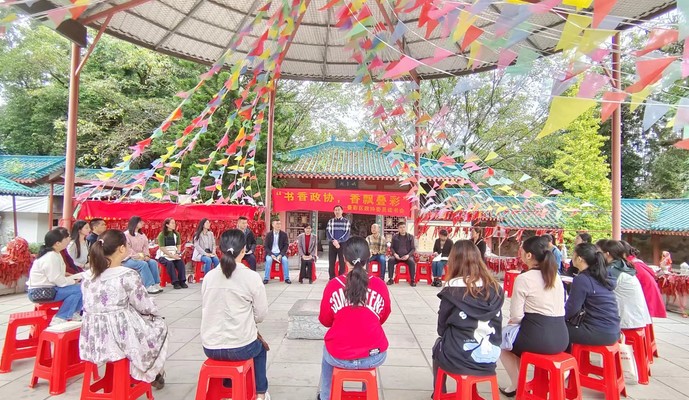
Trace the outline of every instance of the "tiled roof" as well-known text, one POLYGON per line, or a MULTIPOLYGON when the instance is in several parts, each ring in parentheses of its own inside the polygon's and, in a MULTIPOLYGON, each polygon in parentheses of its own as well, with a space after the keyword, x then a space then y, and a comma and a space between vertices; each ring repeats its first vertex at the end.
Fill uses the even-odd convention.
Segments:
MULTIPOLYGON (((149 170, 143 169, 135 169, 137 170, 119 171, 115 172, 112 178, 109 179, 105 189, 116 188, 120 188, 133 180, 135 176, 149 170)), ((76 168, 75 174, 76 182, 84 184, 96 180, 100 180, 99 175, 106 173, 107 171, 100 169, 76 168)))
POLYGON ((632 233, 637 232, 680 233, 685 233, 689 232, 689 199, 622 199, 622 227, 623 231, 632 233))
MULTIPOLYGON (((279 166, 277 176, 282 177, 312 178, 367 179, 376 179, 395 180, 399 178, 401 168, 391 157, 390 153, 386 153, 374 143, 363 141, 350 142, 336 141, 329 141, 317 145, 292 151, 281 157, 287 162, 279 166)), ((459 167, 445 166, 439 161, 425 158, 421 158, 420 162, 422 175, 428 179, 452 179, 461 178, 465 173, 459 167)), ((413 155, 403 154, 403 159, 408 162, 413 162, 413 155)))
POLYGON ((0 176, 7 178, 20 183, 34 183, 52 174, 59 172, 65 168, 65 156, 37 156, 15 155, 0 155, 0 176))
POLYGON ((24 196, 28 197, 37 195, 33 189, 13 181, 13 180, 0 176, 0 195, 7 195, 24 196))

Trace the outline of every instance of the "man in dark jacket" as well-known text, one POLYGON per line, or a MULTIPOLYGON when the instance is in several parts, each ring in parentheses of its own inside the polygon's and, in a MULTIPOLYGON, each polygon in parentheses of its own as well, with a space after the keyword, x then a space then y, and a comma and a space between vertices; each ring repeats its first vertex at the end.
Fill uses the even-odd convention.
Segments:
POLYGON ((256 240, 254 235, 252 231, 248 227, 248 221, 246 217, 240 216, 237 222, 237 229, 241 230, 245 235, 246 244, 245 247, 245 254, 242 260, 246 260, 252 270, 256 271, 256 259, 254 254, 256 246, 256 240))
POLYGON ((496 364, 501 352, 500 346, 502 339, 502 315, 501 310, 504 300, 503 292, 494 288, 488 288, 488 299, 483 291, 477 297, 471 296, 465 283, 462 278, 456 278, 449 281, 446 286, 438 295, 441 300, 438 315, 438 321, 437 332, 440 337, 433 348, 433 368, 435 377, 439 367, 448 372, 461 375, 482 376, 495 375, 496 364))
POLYGON ((266 285, 270 279, 270 268, 272 268, 273 262, 281 262, 282 264, 285 283, 290 284, 287 253, 289 245, 287 234, 281 230, 281 220, 274 220, 272 223, 272 230, 266 234, 264 242, 264 248, 266 253, 265 274, 263 282, 266 285))
POLYGON ((398 234, 393 235, 391 243, 392 256, 388 261, 388 270, 389 278, 387 284, 390 285, 394 284, 395 264, 402 263, 406 264, 409 271, 411 281, 410 284, 412 287, 416 286, 415 279, 415 263, 414 258, 415 248, 414 237, 406 232, 406 222, 400 222, 398 225, 398 234))

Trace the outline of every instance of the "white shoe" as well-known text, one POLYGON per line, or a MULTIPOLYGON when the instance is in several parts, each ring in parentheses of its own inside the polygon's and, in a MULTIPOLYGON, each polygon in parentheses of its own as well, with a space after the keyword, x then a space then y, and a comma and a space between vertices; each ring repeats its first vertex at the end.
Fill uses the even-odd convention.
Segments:
POLYGON ((77 312, 77 313, 74 314, 71 319, 73 321, 81 321, 82 319, 82 318, 81 314, 77 312))
POLYGON ((159 289, 154 285, 152 285, 147 288, 146 287, 147 293, 152 294, 157 294, 161 292, 162 290, 163 289, 159 289))
POLYGON ((53 326, 61 324, 68 322, 67 320, 54 316, 49 324, 49 326, 53 326))
POLYGON ((159 293, 163 292, 163 288, 158 284, 153 285, 155 286, 156 290, 158 290, 159 293))
POLYGON ((267 391, 264 395, 264 400, 271 400, 270 394, 267 391))

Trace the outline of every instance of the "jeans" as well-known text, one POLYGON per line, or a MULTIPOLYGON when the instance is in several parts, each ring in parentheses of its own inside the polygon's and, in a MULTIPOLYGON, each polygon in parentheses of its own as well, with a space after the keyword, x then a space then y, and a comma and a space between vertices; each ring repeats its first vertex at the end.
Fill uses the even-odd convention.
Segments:
POLYGON ((396 264, 401 263, 406 264, 409 271, 411 282, 415 282, 416 265, 412 254, 407 260, 399 260, 392 257, 388 260, 388 275, 390 280, 394 279, 395 268, 396 264))
POLYGON ((339 243, 340 245, 339 249, 335 247, 331 240, 329 243, 329 279, 331 280, 340 275, 344 274, 346 267, 343 252, 343 248, 344 242, 339 243), (335 266, 336 258, 339 263, 339 271, 335 271, 335 266))
MULTIPOLYGON (((266 254, 265 274, 264 279, 269 281, 270 277, 270 270, 272 267, 273 260, 272 256, 279 256, 279 254, 266 254)), ((283 270, 284 279, 289 280, 288 260, 287 256, 282 256, 281 259, 283 270)))
POLYGON ((334 367, 353 370, 368 369, 376 368, 381 365, 382 365, 386 358, 386 352, 383 352, 376 355, 354 360, 345 360, 337 359, 330 355, 324 345, 323 353, 322 366, 320 382, 320 399, 330 399, 332 380, 332 376, 334 367))
POLYGON ((214 360, 223 361, 241 361, 253 358, 256 387, 256 393, 261 394, 266 393, 268 389, 268 383, 266 371, 267 359, 267 353, 261 341, 255 339, 255 341, 243 347, 231 349, 232 348, 220 349, 208 349, 204 348, 204 352, 207 357, 214 360))
MULTIPOLYGON (((377 254, 379 255, 373 255, 369 260, 369 264, 371 261, 375 261, 379 263, 379 277, 384 280, 385 276, 386 268, 386 259, 385 255, 381 254, 377 254)), ((369 273, 371 268, 370 263, 369 265, 369 273)))
POLYGON ((169 276, 172 284, 178 283, 178 284, 186 282, 186 270, 184 262, 181 260, 169 260, 163 257, 162 257, 157 260, 166 267, 169 276))
POLYGON ((66 320, 72 318, 75 313, 82 311, 83 301, 82 299, 81 284, 74 284, 63 287, 55 287, 56 291, 56 295, 53 301, 63 301, 56 315, 56 317, 66 320))
POLYGON ((141 276, 144 287, 148 288, 149 286, 160 283, 160 280, 157 261, 150 259, 147 261, 141 260, 137 260, 130 258, 123 263, 123 266, 134 270, 138 272, 141 276))
POLYGON ((204 262, 203 268, 202 266, 204 274, 206 274, 213 268, 214 268, 219 265, 219 259, 215 256, 210 257, 203 255, 205 256, 201 256, 200 261, 204 262))
POLYGON ((445 266, 446 266, 447 262, 446 260, 443 260, 439 261, 433 261, 432 264, 432 276, 440 278, 443 274, 445 266))
POLYGON ((249 265, 251 270, 256 271, 256 259, 254 254, 245 254, 243 258, 243 261, 246 261, 249 265))

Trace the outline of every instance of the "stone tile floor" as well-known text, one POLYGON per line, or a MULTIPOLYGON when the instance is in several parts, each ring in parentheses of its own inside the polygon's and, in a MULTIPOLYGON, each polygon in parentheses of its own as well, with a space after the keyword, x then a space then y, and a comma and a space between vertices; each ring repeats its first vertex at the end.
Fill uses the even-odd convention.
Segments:
MULTIPOLYGON (((390 342, 387 360, 379 370, 380 399, 388 400, 429 400, 432 390, 431 349, 436 338, 437 288, 422 284, 414 288, 403 283, 391 287, 392 313, 384 327, 390 342)), ((294 284, 288 285, 276 280, 267 285, 269 304, 269 316, 258 328, 271 346, 268 359, 269 392, 274 400, 315 400, 319 381, 322 346, 322 341, 289 340, 285 338, 287 327, 287 312, 298 299, 320 299, 327 279, 327 271, 319 264, 319 278, 313 285, 296 283, 297 271, 291 271, 294 284)), ((166 386, 162 391, 153 391, 156 398, 165 400, 194 399, 199 368, 205 358, 200 343, 199 330, 201 314, 200 303, 200 284, 191 284, 189 289, 173 290, 170 286, 155 298, 170 327, 171 340, 169 358, 166 364, 166 386)), ((687 384, 689 377, 689 321, 671 313, 668 319, 655 321, 655 331, 660 357, 652 366, 652 377, 649 385, 627 385, 629 399, 689 399, 687 384)), ((0 396, 9 396, 13 399, 79 399, 82 378, 73 378, 68 381, 67 392, 59 396, 49 396, 47 381, 41 380, 35 389, 28 388, 34 359, 14 361, 11 373, 0 374, 0 396)), ((25 295, 0 296, 0 323, 3 343, 9 314, 33 309, 25 295)), ((498 379, 501 387, 507 384, 507 375, 498 363, 498 379)), ((585 399, 603 399, 603 395, 584 390, 585 399)), ((510 307, 506 301, 505 311, 510 307)))

